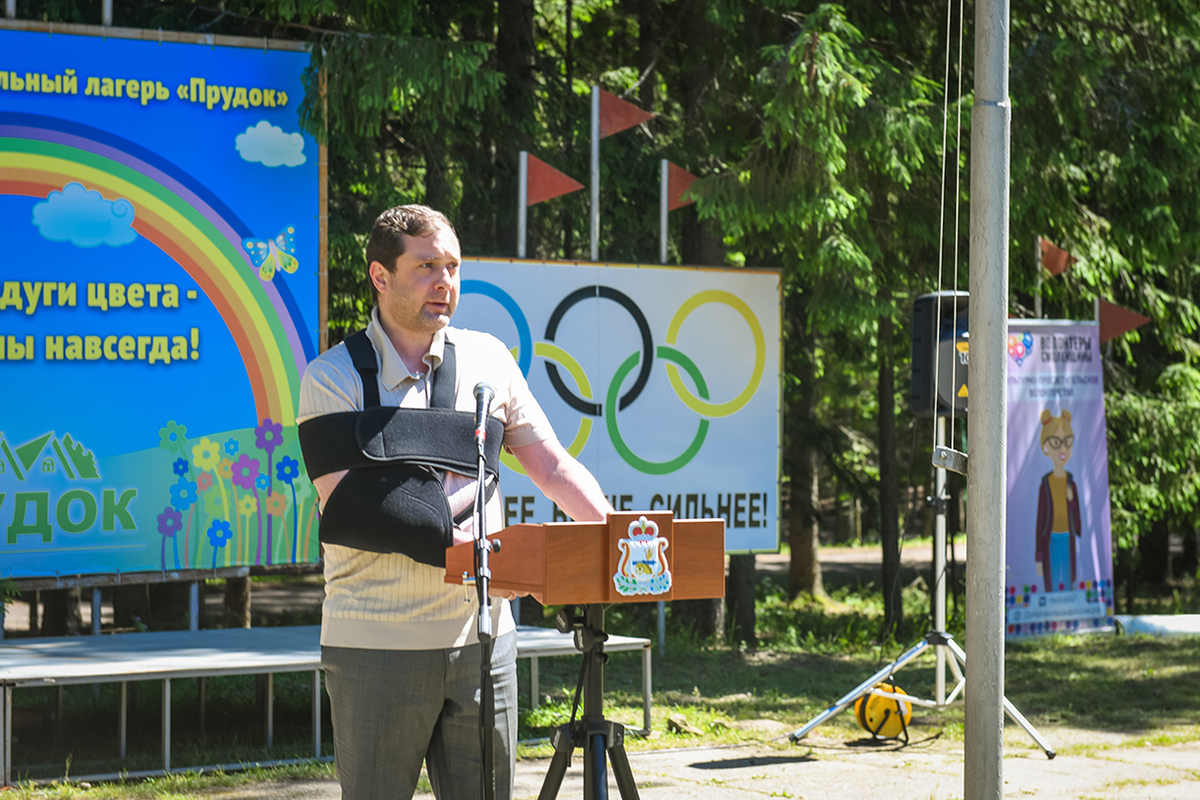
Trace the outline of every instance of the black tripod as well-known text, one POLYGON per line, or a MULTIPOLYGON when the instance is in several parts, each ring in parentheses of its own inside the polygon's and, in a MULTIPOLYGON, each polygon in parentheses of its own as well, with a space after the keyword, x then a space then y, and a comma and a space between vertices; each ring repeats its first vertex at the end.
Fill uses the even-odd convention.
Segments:
MULTIPOLYGON (((936 421, 935 471, 934 582, 933 602, 934 628, 918 643, 841 698, 803 726, 789 734, 789 740, 795 743, 806 737, 815 727, 853 705, 861 697, 873 695, 895 700, 895 694, 875 688, 882 682, 892 680, 894 673, 932 647, 936 656, 935 698, 927 699, 905 695, 904 702, 940 710, 946 708, 963 691, 966 684, 966 654, 946 629, 945 605, 946 481, 946 468, 965 473, 965 455, 945 447, 945 418, 940 416, 936 421), (945 671, 948 665, 957 682, 950 694, 946 695, 945 671)), ((1023 728, 1044 751, 1048 759, 1053 759, 1057 752, 1005 696, 1002 704, 1009 717, 1023 728)))
POLYGON ((604 649, 604 607, 598 604, 581 606, 582 615, 577 615, 571 606, 564 607, 556 619, 556 627, 562 632, 574 631, 575 645, 584 654, 570 722, 556 729, 552 740, 555 751, 538 800, 553 800, 557 795, 570 762, 572 751, 578 747, 584 750, 584 800, 608 800, 607 760, 611 759, 614 777, 623 800, 638 800, 638 794, 624 747, 624 726, 603 718, 603 667, 607 659, 604 649), (581 720, 576 718, 582 691, 584 714, 581 720))

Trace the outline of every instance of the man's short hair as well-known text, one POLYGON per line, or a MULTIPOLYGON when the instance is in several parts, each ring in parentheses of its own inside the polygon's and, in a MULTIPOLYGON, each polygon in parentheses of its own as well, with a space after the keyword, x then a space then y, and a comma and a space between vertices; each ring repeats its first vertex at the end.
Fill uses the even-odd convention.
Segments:
MULTIPOLYGON (((404 252, 403 236, 422 237, 430 235, 440 228, 444 228, 457 236, 456 232, 445 215, 427 206, 414 204, 392 207, 380 214, 375 221, 366 248, 366 258, 368 266, 377 260, 390 272, 394 271, 396 261, 404 252)), ((378 303, 378 292, 373 282, 369 280, 374 302, 378 303)))

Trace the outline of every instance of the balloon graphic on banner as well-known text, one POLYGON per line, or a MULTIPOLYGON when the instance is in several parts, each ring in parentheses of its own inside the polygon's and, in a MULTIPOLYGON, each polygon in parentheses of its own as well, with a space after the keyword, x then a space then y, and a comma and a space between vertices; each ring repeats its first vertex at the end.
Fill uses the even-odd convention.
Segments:
POLYGON ((1008 337, 1008 352, 1011 358, 1013 358, 1018 366, 1022 365, 1025 358, 1031 354, 1033 349, 1033 338, 1030 332, 1025 332, 1023 335, 1019 334, 1013 334, 1008 337))

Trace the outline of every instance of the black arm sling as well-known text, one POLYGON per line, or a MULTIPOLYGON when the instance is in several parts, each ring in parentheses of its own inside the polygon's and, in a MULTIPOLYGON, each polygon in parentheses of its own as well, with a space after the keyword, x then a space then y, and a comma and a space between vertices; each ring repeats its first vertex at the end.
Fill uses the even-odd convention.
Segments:
MULTIPOLYGON (((359 331, 343 341, 363 382, 364 410, 323 415, 301 423, 298 432, 309 478, 349 469, 327 500, 319 521, 319 541, 380 553, 401 553, 422 563, 444 568, 446 548, 453 544, 453 529, 472 515, 472 506, 453 518, 442 480, 446 470, 469 476, 477 473, 474 414, 455 410, 456 357, 453 343, 445 341, 441 365, 430 373, 430 409, 380 406, 377 355, 365 331, 359 331)), ((504 432, 501 420, 487 418, 486 465, 487 498, 491 498, 498 483, 499 456, 504 432)))

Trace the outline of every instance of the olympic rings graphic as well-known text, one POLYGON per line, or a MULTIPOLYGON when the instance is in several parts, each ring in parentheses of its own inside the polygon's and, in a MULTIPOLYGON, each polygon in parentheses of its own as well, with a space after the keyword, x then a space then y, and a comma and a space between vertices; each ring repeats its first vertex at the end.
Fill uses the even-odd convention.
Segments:
MULTIPOLYGON (((592 394, 590 383, 582 367, 575 358, 561 348, 548 342, 538 342, 534 347, 534 354, 557 362, 565 367, 583 396, 591 400, 592 394)), ((576 434, 567 450, 572 456, 578 458, 589 438, 593 425, 593 420, 587 416, 582 416, 576 434)), ((501 462, 519 474, 526 474, 514 456, 501 449, 501 462)))
POLYGON ((765 368, 765 341, 761 326, 748 305, 740 298, 728 292, 711 290, 699 293, 688 299, 679 309, 669 324, 666 338, 667 344, 674 345, 683 322, 691 312, 701 305, 712 302, 725 303, 740 313, 750 327, 755 343, 755 362, 749 382, 739 395, 726 403, 714 404, 691 394, 684 385, 675 366, 668 363, 667 370, 671 385, 687 407, 701 415, 715 417, 725 417, 737 412, 746 405, 756 392, 765 368))
MULTIPOLYGON (((680 456, 665 462, 651 462, 636 455, 624 441, 620 433, 614 408, 620 385, 636 363, 638 354, 634 352, 616 371, 607 396, 605 406, 605 417, 608 431, 616 450, 627 463, 642 472, 654 475, 668 474, 681 468, 691 461, 703 446, 709 427, 709 420, 703 418, 699 421, 698 430, 691 444, 680 456)), ((708 393, 705 381, 694 363, 680 352, 672 348, 658 347, 658 356, 665 360, 674 361, 684 368, 694 380, 702 397, 707 398, 708 393)))
POLYGON ((516 357, 518 365, 523 375, 528 376, 533 354, 532 337, 528 323, 520 307, 512 296, 493 284, 479 280, 462 280, 460 286, 460 294, 480 294, 497 301, 509 314, 517 328, 519 350, 516 357))
MULTIPOLYGON (((667 325, 666 344, 654 347, 647 318, 632 299, 613 287, 597 285, 583 287, 567 295, 555 308, 548 322, 544 341, 533 343, 528 320, 512 296, 493 284, 479 280, 463 280, 461 294, 480 294, 497 301, 514 321, 519 341, 513 353, 522 374, 528 377, 534 355, 544 359, 548 379, 564 402, 583 415, 568 451, 577 458, 589 440, 593 427, 592 417, 602 417, 614 449, 627 464, 645 474, 662 475, 674 472, 689 464, 702 449, 713 418, 729 417, 744 408, 758 391, 766 366, 765 337, 760 323, 747 303, 732 293, 719 290, 702 291, 685 300, 667 325), (675 347, 686 319, 698 308, 711 302, 729 306, 746 321, 754 341, 755 359, 748 383, 733 399, 722 403, 711 402, 706 381, 695 362, 675 347), (617 369, 601 403, 596 402, 591 383, 579 361, 553 341, 567 312, 583 300, 595 298, 613 300, 631 315, 642 339, 642 350, 632 353, 617 369), (619 429, 618 414, 638 398, 648 382, 655 356, 665 363, 669 383, 683 404, 700 417, 693 439, 679 455, 664 461, 651 461, 634 452, 619 429), (626 379, 640 365, 634 384, 622 396, 621 389, 626 379), (575 388, 568 387, 558 368, 565 370, 575 388), (691 379, 695 393, 683 381, 681 370, 691 379)), ((525 474, 515 458, 502 452, 501 462, 518 473, 525 474)))
MULTIPOLYGON (((641 336, 643 356, 642 367, 634 385, 627 394, 620 398, 619 409, 623 410, 639 396, 648 381, 653 358, 653 345, 648 322, 638 306, 626 295, 613 288, 605 286, 589 286, 575 291, 562 300, 551 315, 547 325, 545 340, 553 342, 559 325, 567 311, 582 300, 597 297, 613 300, 627 310, 633 317, 641 336)), ((560 396, 574 409, 592 416, 602 416, 599 404, 588 403, 574 395, 562 382, 555 365, 548 362, 546 367, 549 380, 560 396)))

